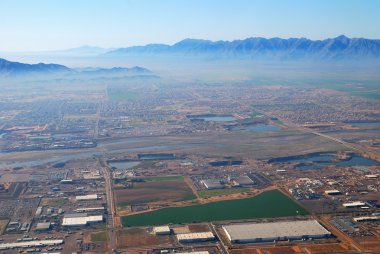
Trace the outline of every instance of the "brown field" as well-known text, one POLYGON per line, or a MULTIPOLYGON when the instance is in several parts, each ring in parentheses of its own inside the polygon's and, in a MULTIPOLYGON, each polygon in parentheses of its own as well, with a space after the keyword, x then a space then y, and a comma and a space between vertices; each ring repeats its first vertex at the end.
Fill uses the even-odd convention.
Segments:
POLYGON ((8 220, 0 220, 0 235, 3 233, 8 223, 8 220))
POLYGON ((293 254, 304 253, 302 252, 297 252, 294 248, 294 247, 287 246, 285 247, 278 247, 258 248, 252 248, 231 250, 230 253, 233 254, 277 254, 293 254))
POLYGON ((340 244, 336 243, 338 244, 326 244, 308 245, 306 248, 310 253, 315 254, 320 254, 347 253, 355 253, 353 249, 349 248, 346 246, 342 244, 340 244))
POLYGON ((299 254, 303 253, 316 254, 329 254, 340 253, 338 254, 345 253, 357 253, 352 248, 348 248, 345 244, 332 243, 334 244, 320 244, 306 245, 288 246, 266 247, 249 248, 241 249, 235 249, 230 251, 231 254, 289 254, 299 254))
POLYGON ((128 189, 119 189, 115 190, 116 202, 118 206, 126 206, 134 204, 140 204, 160 202, 161 203, 168 203, 187 200, 196 198, 192 191, 186 183, 182 180, 163 180, 161 181, 148 181, 134 184, 134 188, 128 189))
POLYGON ((152 234, 146 230, 137 228, 133 228, 135 229, 130 229, 119 231, 117 234, 117 244, 118 248, 142 247, 152 246, 167 245, 171 244, 172 242, 170 236, 157 236, 153 234, 152 234))
POLYGON ((354 239, 361 245, 364 250, 370 251, 374 253, 380 253, 380 237, 376 236, 372 236, 374 237, 358 237, 354 239))

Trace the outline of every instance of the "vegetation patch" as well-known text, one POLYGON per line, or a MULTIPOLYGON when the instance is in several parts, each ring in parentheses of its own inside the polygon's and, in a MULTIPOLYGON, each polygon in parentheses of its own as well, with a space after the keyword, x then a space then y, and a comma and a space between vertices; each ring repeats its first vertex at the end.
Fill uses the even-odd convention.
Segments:
POLYGON ((274 190, 266 192, 254 197, 243 199, 223 201, 182 207, 178 207, 166 208, 150 212, 122 217, 122 222, 124 226, 137 226, 160 225, 174 223, 174 224, 204 222, 213 221, 234 220, 276 217, 302 215, 308 214, 308 212, 278 190, 274 190))
POLYGON ((91 241, 96 242, 103 242, 107 240, 108 239, 107 237, 107 233, 104 231, 101 232, 91 233, 91 241))

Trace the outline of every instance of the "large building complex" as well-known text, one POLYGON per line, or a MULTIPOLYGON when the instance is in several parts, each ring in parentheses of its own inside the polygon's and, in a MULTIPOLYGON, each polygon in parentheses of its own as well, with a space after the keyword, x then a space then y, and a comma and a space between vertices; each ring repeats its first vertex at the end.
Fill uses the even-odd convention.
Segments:
POLYGON ((196 233, 190 233, 178 234, 176 235, 177 239, 180 243, 184 243, 199 242, 211 241, 215 239, 215 237, 212 232, 200 232, 196 233))
POLYGON ((268 242, 272 241, 283 240, 298 240, 310 238, 316 239, 319 238, 329 237, 332 234, 327 230, 315 220, 307 220, 303 221, 287 221, 281 222, 259 223, 240 224, 230 225, 226 225, 222 227, 229 240, 234 243, 268 242))

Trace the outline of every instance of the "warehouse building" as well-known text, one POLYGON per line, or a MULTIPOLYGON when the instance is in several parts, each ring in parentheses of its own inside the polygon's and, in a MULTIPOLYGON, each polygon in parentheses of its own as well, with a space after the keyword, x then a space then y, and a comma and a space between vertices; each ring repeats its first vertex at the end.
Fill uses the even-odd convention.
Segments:
POLYGON ((330 195, 341 195, 342 193, 338 190, 334 190, 336 189, 332 190, 325 190, 325 194, 330 195))
POLYGON ((225 186, 221 184, 220 180, 210 179, 206 179, 201 181, 204 186, 208 189, 223 189, 224 187, 225 186))
POLYGON ((367 205, 363 202, 359 201, 355 201, 355 202, 344 203, 343 206, 347 208, 351 208, 364 206, 367 205))
POLYGON ((28 248, 37 247, 52 246, 59 245, 64 243, 64 241, 60 239, 56 239, 58 240, 45 240, 31 241, 27 241, 8 243, 0 243, 0 250, 4 250, 18 248, 28 248))
POLYGON ((62 226, 70 227, 83 226, 90 224, 101 222, 103 221, 103 215, 97 215, 87 216, 86 212, 81 214, 76 214, 66 215, 63 219, 62 226))
POLYGON ((51 224, 50 222, 39 222, 41 223, 37 223, 36 230, 37 231, 46 231, 50 230, 51 224))
POLYGON ((270 242, 284 240, 299 240, 312 238, 313 239, 325 238, 331 236, 331 233, 327 230, 315 220, 306 220, 304 221, 287 221, 281 222, 257 223, 227 225, 223 226, 223 229, 230 242, 235 243, 243 243, 266 242, 270 242))
POLYGON ((90 207, 80 208, 76 209, 76 212, 80 213, 87 212, 102 211, 106 210, 105 209, 105 207, 101 206, 103 207, 90 207))
POLYGON ((363 222, 376 221, 380 220, 380 216, 363 216, 361 217, 356 217, 352 219, 356 222, 363 222))
POLYGON ((251 186, 255 184, 250 177, 249 177, 245 175, 241 176, 240 176, 234 179, 233 181, 236 186, 251 186))
POLYGON ((158 227, 154 227, 153 230, 156 235, 170 235, 171 232, 169 226, 156 226, 158 227))
POLYGON ((203 242, 207 241, 211 241, 215 239, 215 237, 212 232, 200 232, 196 233, 190 233, 178 234, 176 235, 178 242, 183 243, 203 242))
POLYGON ((91 195, 76 196, 76 201, 84 201, 91 200, 95 200, 99 199, 98 195, 96 194, 89 194, 91 195))

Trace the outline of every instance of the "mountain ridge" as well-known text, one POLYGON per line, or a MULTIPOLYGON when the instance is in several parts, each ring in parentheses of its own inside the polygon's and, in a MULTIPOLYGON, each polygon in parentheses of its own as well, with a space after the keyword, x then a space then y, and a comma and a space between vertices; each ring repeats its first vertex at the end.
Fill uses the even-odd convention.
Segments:
POLYGON ((312 40, 305 38, 294 38, 284 39, 277 37, 267 39, 262 37, 252 37, 241 40, 225 41, 221 40, 217 41, 198 39, 192 39, 188 38, 180 41, 172 45, 162 44, 148 44, 144 46, 135 46, 108 51, 105 55, 110 56, 149 55, 168 55, 199 56, 228 58, 258 58, 289 59, 329 59, 335 60, 348 59, 376 59, 380 57, 380 40, 360 38, 349 38, 343 34, 337 37, 320 40, 312 40))
POLYGON ((152 72, 145 68, 137 66, 132 67, 128 68, 123 67, 103 68, 91 68, 73 69, 68 67, 64 65, 56 64, 47 64, 43 63, 31 64, 10 61, 0 57, 0 74, 3 75, 10 76, 28 74, 58 74, 91 75, 112 75, 119 74, 117 75, 126 74, 151 74, 152 72))

